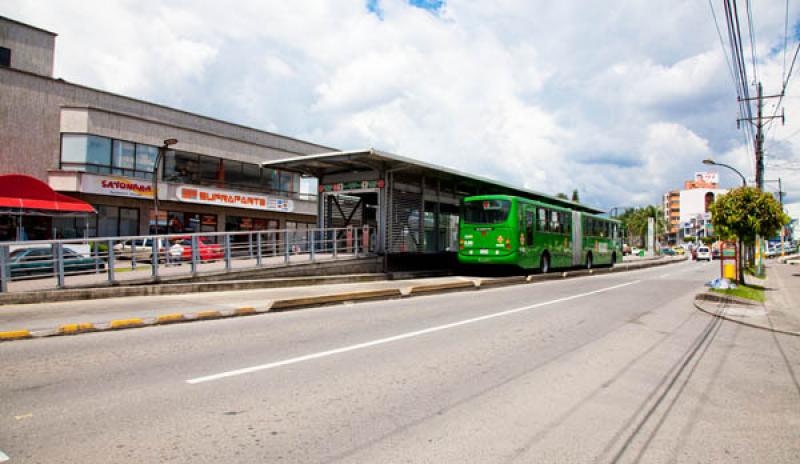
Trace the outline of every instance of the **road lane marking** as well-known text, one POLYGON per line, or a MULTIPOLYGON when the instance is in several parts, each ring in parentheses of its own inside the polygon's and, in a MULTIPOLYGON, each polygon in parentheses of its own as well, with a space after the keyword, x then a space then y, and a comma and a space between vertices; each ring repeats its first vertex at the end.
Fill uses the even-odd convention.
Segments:
POLYGON ((317 359, 407 339, 492 319, 531 310, 550 305, 564 302, 640 283, 641 279, 587 292, 503 311, 473 318, 463 320, 375 340, 292 358, 280 361, 238 369, 186 380, 187 384, 198 384, 275 368, 317 359))
POLYGON ((0 463, 5 462, 10 460, 10 458, 0 450, 0 463))

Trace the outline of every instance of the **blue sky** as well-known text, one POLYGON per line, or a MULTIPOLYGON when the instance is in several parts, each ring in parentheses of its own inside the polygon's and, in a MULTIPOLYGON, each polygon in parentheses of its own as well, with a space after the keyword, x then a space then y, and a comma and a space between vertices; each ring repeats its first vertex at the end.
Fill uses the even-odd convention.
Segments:
MULTIPOLYGON (((520 0, 475 1, 373 0, 241 0, 223 3, 210 0, 152 0, 145 3, 105 0, 65 0, 46 4, 29 0, 6 0, 0 4, 0 14, 57 32, 56 75, 67 80, 343 149, 372 147, 551 193, 579 190, 587 203, 606 208, 659 202, 663 192, 676 188, 703 168, 700 160, 711 157, 753 175, 753 154, 736 125, 737 100, 708 2, 625 0, 615 2, 520 0)), ((800 144, 800 70, 795 70, 785 99, 787 126, 774 125, 767 133, 767 178, 783 177, 785 186, 799 185, 800 144)), ((758 71, 766 93, 778 92, 783 78, 784 0, 752 0, 758 71)), ((798 41, 798 27, 791 27, 788 49, 793 53, 798 41)), ((737 185, 736 175, 720 171, 724 186, 737 185)), ((798 23, 798 6, 789 4, 790 26, 798 23)), ((722 0, 711 0, 720 19, 722 0)), ((789 188, 789 201, 800 201, 798 194, 789 188)))

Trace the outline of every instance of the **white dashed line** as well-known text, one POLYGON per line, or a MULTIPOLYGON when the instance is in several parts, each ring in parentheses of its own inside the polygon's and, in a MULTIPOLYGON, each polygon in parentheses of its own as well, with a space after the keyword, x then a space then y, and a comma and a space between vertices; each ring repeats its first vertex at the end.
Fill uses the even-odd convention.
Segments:
POLYGON ((538 308, 545 306, 572 300, 636 284, 642 280, 637 280, 579 294, 503 311, 482 316, 406 333, 362 343, 338 348, 332 350, 315 353, 279 361, 220 373, 186 380, 190 384, 197 384, 252 373, 326 357, 398 341, 445 330, 474 323, 488 320, 538 308))

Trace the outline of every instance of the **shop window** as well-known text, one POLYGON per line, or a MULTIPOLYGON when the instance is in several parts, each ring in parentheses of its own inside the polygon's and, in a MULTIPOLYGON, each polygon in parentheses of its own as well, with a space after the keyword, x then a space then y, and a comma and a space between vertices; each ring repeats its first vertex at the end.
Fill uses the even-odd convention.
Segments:
POLYGON ((268 168, 264 168, 262 171, 262 185, 266 190, 274 192, 279 190, 279 172, 276 170, 268 168))
POLYGON ((136 165, 137 171, 152 173, 158 153, 159 148, 154 146, 136 144, 136 165))
POLYGON ((112 163, 114 167, 112 170, 113 174, 120 175, 133 176, 135 167, 135 144, 130 142, 126 142, 114 139, 112 147, 112 163))
POLYGON ((139 235, 139 209, 131 208, 120 208, 119 217, 119 235, 124 236, 139 235))
POLYGON ((0 47, 0 66, 9 67, 11 66, 11 50, 8 48, 4 47, 0 47))
POLYGON ((119 209, 113 206, 97 205, 98 217, 98 236, 103 237, 112 237, 118 235, 119 209))
POLYGON ((223 179, 223 173, 221 169, 221 159, 201 155, 198 159, 198 171, 200 179, 205 183, 221 183, 223 179))
POLYGON ((97 218, 93 215, 85 217, 54 217, 52 225, 56 233, 56 239, 69 239, 89 237, 93 237, 97 235, 97 218))
POLYGON ((241 184, 248 187, 258 187, 261 183, 261 170, 259 165, 247 163, 243 163, 242 167, 241 184))
POLYGON ((199 171, 198 158, 197 154, 172 151, 168 151, 165 155, 164 176, 164 180, 171 182, 190 184, 199 183, 199 179, 201 175, 199 171))

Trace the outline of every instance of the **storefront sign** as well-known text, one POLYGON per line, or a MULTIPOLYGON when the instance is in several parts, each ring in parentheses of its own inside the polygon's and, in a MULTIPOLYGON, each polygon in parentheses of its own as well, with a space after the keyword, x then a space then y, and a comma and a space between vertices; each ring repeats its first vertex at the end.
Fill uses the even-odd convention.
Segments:
POLYGON ((380 179, 381 180, 357 181, 340 183, 319 185, 318 190, 320 193, 329 192, 343 192, 359 190, 373 189, 377 188, 380 189, 384 188, 385 184, 384 180, 380 179))
POLYGON ((269 211, 292 212, 294 208, 293 201, 286 199, 251 193, 228 191, 217 189, 203 187, 187 186, 179 186, 176 191, 177 199, 184 202, 233 207, 269 211))
POLYGON ((143 180, 120 177, 100 176, 88 174, 81 175, 81 184, 80 191, 86 193, 127 197, 153 199, 153 193, 152 182, 143 180))

